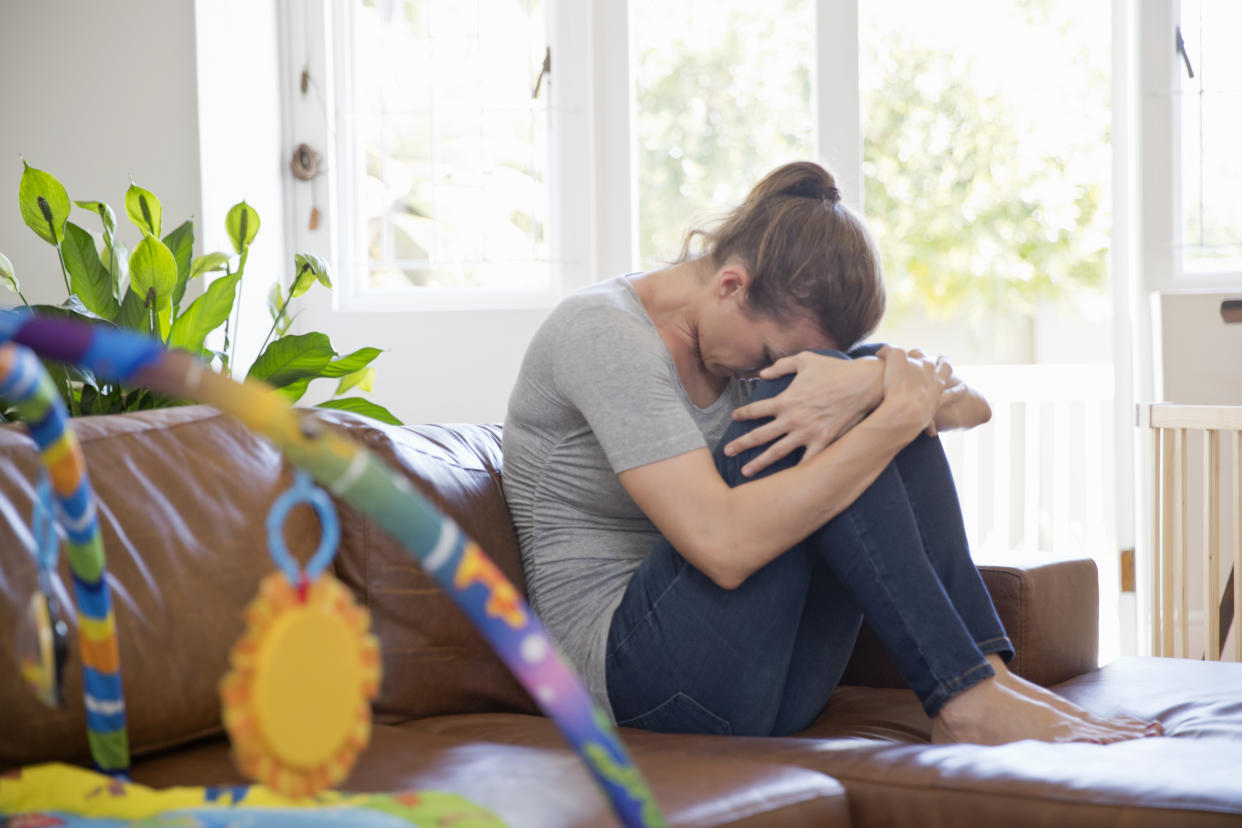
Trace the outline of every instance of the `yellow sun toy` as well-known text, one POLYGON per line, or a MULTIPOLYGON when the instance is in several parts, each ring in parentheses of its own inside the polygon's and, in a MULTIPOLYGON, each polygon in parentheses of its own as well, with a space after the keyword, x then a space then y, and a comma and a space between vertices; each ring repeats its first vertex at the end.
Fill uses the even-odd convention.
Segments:
POLYGON ((267 523, 269 550, 279 569, 262 580, 259 593, 246 610, 247 628, 230 653, 231 668, 220 683, 224 723, 231 739, 238 767, 245 775, 288 797, 307 797, 342 782, 369 741, 371 720, 370 703, 378 691, 381 670, 378 642, 369 632, 369 613, 356 605, 348 590, 324 570, 333 558, 341 530, 330 498, 298 470, 292 488, 274 502, 267 523), (291 508, 304 501, 314 507, 323 529, 319 547, 303 572, 284 545, 283 524, 291 508))

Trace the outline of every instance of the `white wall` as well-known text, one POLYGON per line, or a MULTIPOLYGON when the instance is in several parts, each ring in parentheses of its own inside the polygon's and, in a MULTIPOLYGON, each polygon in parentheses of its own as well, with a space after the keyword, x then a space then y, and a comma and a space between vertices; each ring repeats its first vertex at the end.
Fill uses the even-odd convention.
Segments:
MULTIPOLYGON (((19 156, 60 178, 73 200, 105 200, 117 214, 121 237, 131 249, 139 235, 124 217, 124 194, 131 178, 160 197, 169 230, 200 210, 199 124, 195 80, 194 4, 192 0, 114 0, 87 3, 68 0, 6 0, 0 7, 0 184, 0 250, 10 258, 29 301, 59 303, 66 295, 55 252, 21 221, 17 198, 22 166, 19 156)), ((92 231, 99 228, 98 219, 76 208, 71 219, 92 231)), ((4 290, 0 305, 16 304, 16 298, 4 290)))

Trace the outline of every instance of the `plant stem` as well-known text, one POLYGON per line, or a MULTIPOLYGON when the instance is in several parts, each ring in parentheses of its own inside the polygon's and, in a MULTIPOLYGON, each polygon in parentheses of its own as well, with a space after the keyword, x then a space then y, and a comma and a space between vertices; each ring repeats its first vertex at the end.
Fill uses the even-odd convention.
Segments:
POLYGON ((113 295, 118 301, 118 305, 121 300, 117 295, 119 287, 119 280, 116 275, 116 268, 115 235, 108 240, 109 258, 109 281, 112 282, 113 291, 113 295))
MULTIPOLYGON (((231 377, 231 373, 230 362, 228 354, 230 341, 230 327, 232 323, 233 315, 239 311, 237 304, 235 295, 233 308, 230 312, 230 316, 225 320, 224 329, 224 339, 221 351, 219 353, 221 360, 221 369, 223 374, 228 377, 231 377)), ((230 265, 226 263, 225 276, 229 277, 234 274, 230 265)))
POLYGON ((79 416, 80 412, 80 408, 73 392, 73 388, 68 376, 68 372, 62 368, 60 372, 60 376, 63 384, 65 401, 71 417, 79 416))
POLYGON ((232 352, 230 353, 227 343, 225 350, 229 355, 227 360, 229 365, 233 364, 240 325, 240 312, 243 304, 241 300, 243 296, 244 271, 248 255, 248 245, 242 251, 240 255, 237 273, 239 277, 236 288, 235 309, 233 333, 232 352))
POLYGON ((263 353, 272 335, 280 321, 284 316, 288 305, 292 298, 291 290, 289 296, 286 297, 267 334, 259 351, 260 356, 263 353))
POLYGON ((67 296, 72 295, 72 291, 63 258, 63 254, 61 244, 57 242, 56 249, 64 283, 66 288, 67 296))
POLYGON ((32 309, 30 304, 26 298, 21 292, 20 290, 16 290, 17 294, 27 309, 32 309))

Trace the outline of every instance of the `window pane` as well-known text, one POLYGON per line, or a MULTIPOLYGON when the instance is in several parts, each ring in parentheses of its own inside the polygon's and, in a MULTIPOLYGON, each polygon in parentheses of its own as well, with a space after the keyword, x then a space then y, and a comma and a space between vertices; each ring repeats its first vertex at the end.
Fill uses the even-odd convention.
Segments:
POLYGON ((1242 269, 1242 155, 1237 150, 1242 144, 1242 51, 1236 47, 1237 34, 1242 30, 1242 4, 1217 0, 1183 0, 1181 7, 1181 28, 1188 58, 1196 77, 1191 78, 1183 63, 1181 70, 1181 152, 1183 265, 1192 272, 1242 269))
POLYGON ((1107 282, 1110 229, 1109 175, 1110 171, 1109 4, 1074 0, 1009 0, 1005 2, 870 0, 860 5, 865 210, 882 252, 890 294, 886 330, 905 324, 915 339, 933 332, 939 347, 964 362, 1106 361, 1111 347, 1107 282))
POLYGON ((810 93, 814 23, 812 2, 804 0, 759 4, 745 0, 688 0, 674 4, 655 0, 631 0, 631 18, 636 98, 637 186, 639 253, 643 267, 653 267, 676 258, 688 225, 702 226, 740 201, 763 174, 785 161, 813 157, 813 126, 810 93))
POLYGON ((548 287, 546 89, 534 100, 531 94, 546 45, 542 0, 360 0, 355 12, 353 112, 362 165, 356 196, 366 227, 355 258, 365 257, 370 275, 365 288, 390 290, 424 287, 516 290, 548 287))

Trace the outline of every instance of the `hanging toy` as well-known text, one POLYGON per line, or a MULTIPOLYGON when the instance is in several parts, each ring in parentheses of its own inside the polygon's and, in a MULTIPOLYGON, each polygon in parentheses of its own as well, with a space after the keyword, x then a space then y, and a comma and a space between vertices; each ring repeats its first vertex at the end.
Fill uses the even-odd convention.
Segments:
POLYGON ((356 605, 349 591, 325 570, 334 556, 341 531, 334 507, 326 492, 313 485, 305 471, 296 471, 293 486, 274 502, 267 520, 269 553, 279 569, 262 580, 259 593, 246 610, 247 628, 230 653, 231 668, 220 683, 224 723, 232 741, 236 761, 242 773, 289 797, 306 797, 343 781, 370 739, 370 701, 379 692, 380 664, 378 641, 369 632, 369 613, 356 605), (283 525, 291 509, 302 502, 313 506, 321 524, 321 543, 303 571, 284 545, 283 525))
POLYGON ((60 708, 64 706, 63 679, 69 648, 70 622, 74 620, 72 605, 59 599, 65 592, 56 571, 59 547, 59 540, 56 534, 51 486, 44 472, 38 483, 32 513, 32 526, 34 541, 32 552, 37 565, 38 590, 31 596, 17 631, 16 651, 20 674, 40 701, 49 707, 60 708))

